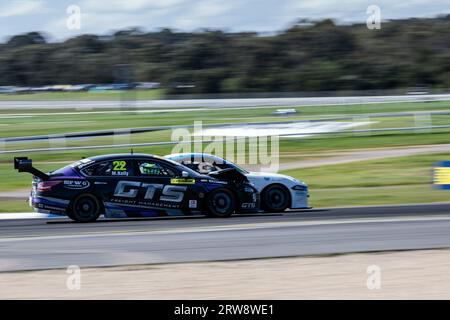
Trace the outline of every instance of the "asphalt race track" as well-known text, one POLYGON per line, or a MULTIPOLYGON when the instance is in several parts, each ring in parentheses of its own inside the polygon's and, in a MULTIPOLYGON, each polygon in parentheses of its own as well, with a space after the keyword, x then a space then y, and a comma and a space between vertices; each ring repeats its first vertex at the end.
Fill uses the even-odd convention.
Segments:
POLYGON ((358 252, 436 248, 450 247, 450 203, 442 204, 343 208, 292 211, 282 214, 248 215, 222 219, 198 217, 133 219, 125 220, 105 220, 89 224, 74 223, 66 219, 44 219, 0 220, 0 271, 29 270, 56 268, 65 268, 70 265, 87 266, 104 266, 241 259, 358 252))

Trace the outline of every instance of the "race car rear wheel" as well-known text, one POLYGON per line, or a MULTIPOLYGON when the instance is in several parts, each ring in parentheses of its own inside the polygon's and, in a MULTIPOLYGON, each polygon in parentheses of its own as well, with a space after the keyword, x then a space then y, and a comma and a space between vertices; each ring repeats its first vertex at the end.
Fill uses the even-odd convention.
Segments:
POLYGON ((68 213, 68 217, 78 222, 92 222, 97 220, 101 213, 102 207, 98 199, 94 195, 88 194, 82 194, 77 197, 73 202, 70 208, 68 213))
POLYGON ((261 205, 264 211, 269 212, 281 212, 286 210, 290 205, 291 198, 289 192, 286 187, 276 184, 268 186, 264 189, 261 195, 261 205))
POLYGON ((217 189, 212 192, 207 196, 206 201, 206 211, 208 216, 215 217, 219 217, 223 218, 231 216, 235 210, 236 204, 235 198, 232 192, 226 189, 217 189))

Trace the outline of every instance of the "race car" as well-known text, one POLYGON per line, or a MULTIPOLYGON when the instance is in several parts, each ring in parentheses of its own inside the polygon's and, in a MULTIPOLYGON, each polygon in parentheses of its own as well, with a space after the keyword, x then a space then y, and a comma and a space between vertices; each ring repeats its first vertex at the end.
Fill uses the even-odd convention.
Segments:
POLYGON ((234 169, 221 171, 214 175, 203 175, 176 162, 156 156, 144 154, 113 154, 86 158, 49 173, 45 173, 33 167, 32 160, 25 157, 14 157, 14 167, 20 172, 28 172, 33 174, 32 190, 29 201, 31 206, 38 212, 65 215, 78 222, 93 222, 103 215, 108 218, 206 214, 213 217, 228 217, 234 213, 257 212, 259 205, 259 194, 246 177, 234 169))
POLYGON ((172 160, 184 165, 197 172, 203 174, 210 174, 226 169, 234 169, 247 177, 249 181, 253 183, 260 193, 260 205, 262 210, 268 212, 280 212, 284 211, 288 208, 295 209, 311 209, 308 205, 308 200, 309 196, 307 184, 292 177, 285 175, 273 173, 249 172, 231 162, 211 154, 197 153, 180 153, 165 156, 166 159, 172 160))

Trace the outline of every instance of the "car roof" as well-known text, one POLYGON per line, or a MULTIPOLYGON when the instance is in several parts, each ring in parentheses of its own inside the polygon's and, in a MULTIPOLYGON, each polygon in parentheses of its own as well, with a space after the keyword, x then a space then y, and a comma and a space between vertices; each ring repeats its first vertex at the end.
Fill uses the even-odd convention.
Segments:
POLYGON ((142 157, 149 158, 164 159, 164 158, 154 155, 150 154, 134 153, 126 153, 122 154, 111 154, 101 155, 89 157, 86 159, 89 159, 93 161, 100 161, 112 159, 117 158, 144 158, 142 157))

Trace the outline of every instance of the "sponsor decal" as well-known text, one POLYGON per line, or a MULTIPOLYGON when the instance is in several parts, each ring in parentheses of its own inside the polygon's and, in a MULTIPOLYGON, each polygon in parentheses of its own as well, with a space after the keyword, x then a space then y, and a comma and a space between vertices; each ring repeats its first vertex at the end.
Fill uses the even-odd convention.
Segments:
POLYGON ((187 190, 187 186, 179 186, 156 184, 152 184, 144 183, 136 181, 130 181, 122 180, 117 183, 114 194, 115 197, 129 198, 133 199, 137 197, 140 189, 143 188, 145 191, 144 200, 156 200, 154 198, 157 190, 161 190, 161 194, 159 197, 159 201, 175 202, 178 203, 182 201, 186 190, 187 190))
POLYGON ((113 161, 113 168, 111 172, 111 175, 116 176, 128 176, 127 166, 127 162, 125 161, 113 161))
POLYGON ((450 161, 443 161, 434 165, 433 172, 433 184, 437 187, 441 189, 450 189, 450 161))
POLYGON ((113 161, 113 171, 124 171, 128 170, 126 168, 127 165, 126 161, 113 161))
POLYGON ((89 181, 85 180, 64 180, 64 187, 70 189, 83 189, 88 188, 90 184, 89 181))
POLYGON ((197 200, 189 200, 189 208, 197 208, 197 200))
POLYGON ((243 208, 250 209, 255 208, 256 204, 254 203, 242 203, 241 208, 243 208))
POLYGON ((201 179, 200 182, 210 183, 221 184, 227 185, 228 183, 229 182, 219 180, 203 179, 201 179))
POLYGON ((172 203, 153 201, 141 201, 124 199, 116 198, 112 198, 109 203, 114 204, 124 205, 125 207, 129 207, 147 209, 152 208, 173 209, 179 209, 180 207, 180 203, 172 203))
POLYGON ((113 176, 127 176, 130 174, 126 171, 112 171, 111 174, 113 176))
POLYGON ((171 179, 171 184, 195 184, 195 179, 183 178, 175 178, 171 179))
POLYGON ((56 212, 65 212, 66 209, 64 208, 54 206, 41 203, 35 203, 35 207, 39 209, 50 210, 56 212))

